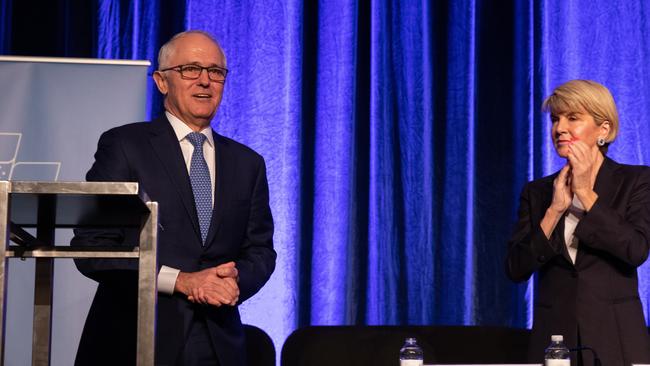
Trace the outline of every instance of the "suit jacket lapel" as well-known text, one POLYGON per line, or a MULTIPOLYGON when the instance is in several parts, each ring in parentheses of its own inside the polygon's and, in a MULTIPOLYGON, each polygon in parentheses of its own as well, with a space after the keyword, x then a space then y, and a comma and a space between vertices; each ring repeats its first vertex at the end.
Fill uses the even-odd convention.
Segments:
MULTIPOLYGON (((594 184, 594 190, 598 195, 598 200, 610 206, 616 193, 617 188, 613 182, 613 177, 614 179, 616 169, 618 168, 618 164, 606 156, 597 174, 595 183, 594 184)), ((576 267, 579 263, 584 253, 579 247, 576 259, 576 267)))
POLYGON ((612 182, 619 164, 608 158, 606 156, 596 177, 596 180, 594 186, 594 190, 598 195, 598 200, 608 205, 611 204, 616 192, 617 186, 612 182))
POLYGON ((150 141, 153 149, 159 158, 173 184, 177 190, 189 217, 191 218, 192 225, 196 234, 201 238, 192 189, 184 159, 176 136, 168 120, 163 116, 151 122, 152 126, 152 131, 150 141))
POLYGON ((219 228, 224 213, 223 206, 225 195, 225 176, 228 174, 224 174, 226 168, 227 160, 225 156, 226 152, 225 146, 227 142, 218 134, 213 130, 212 130, 215 154, 215 190, 214 195, 213 210, 210 228, 206 239, 205 246, 206 250, 211 245, 219 228))

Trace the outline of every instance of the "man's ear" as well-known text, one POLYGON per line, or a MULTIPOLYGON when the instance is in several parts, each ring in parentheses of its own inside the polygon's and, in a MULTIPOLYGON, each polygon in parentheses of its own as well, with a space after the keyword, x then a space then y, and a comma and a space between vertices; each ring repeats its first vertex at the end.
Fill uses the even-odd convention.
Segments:
POLYGON ((166 79, 160 71, 156 71, 153 73, 153 77, 158 89, 162 95, 167 95, 168 91, 168 87, 166 79))

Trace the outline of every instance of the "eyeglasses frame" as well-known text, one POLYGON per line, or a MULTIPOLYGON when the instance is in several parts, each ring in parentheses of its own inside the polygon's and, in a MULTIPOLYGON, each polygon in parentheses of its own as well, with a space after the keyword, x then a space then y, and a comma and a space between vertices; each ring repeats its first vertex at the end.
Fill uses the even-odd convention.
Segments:
POLYGON ((173 71, 179 72, 182 78, 188 80, 196 80, 200 78, 204 70, 206 71, 209 79, 211 81, 219 83, 224 83, 227 76, 229 70, 223 67, 218 66, 214 66, 204 67, 199 65, 193 64, 181 64, 183 65, 178 65, 171 67, 159 70, 157 70, 158 72, 173 71), (201 69, 197 77, 193 78, 187 76, 182 72, 183 68, 189 66, 195 67, 201 69), (223 80, 215 80, 210 77, 209 69, 218 69, 224 71, 224 76, 223 80))

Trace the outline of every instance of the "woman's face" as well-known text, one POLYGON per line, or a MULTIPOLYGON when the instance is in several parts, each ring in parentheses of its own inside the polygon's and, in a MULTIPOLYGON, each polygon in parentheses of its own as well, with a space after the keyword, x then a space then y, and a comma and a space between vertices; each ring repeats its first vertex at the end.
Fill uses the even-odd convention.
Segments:
POLYGON ((601 137, 606 138, 609 130, 609 122, 605 121, 599 127, 596 123, 592 115, 582 109, 581 111, 565 112, 555 114, 551 114, 552 126, 552 136, 555 148, 560 157, 567 158, 569 151, 569 146, 576 141, 582 141, 597 152, 598 150, 597 140, 601 137))

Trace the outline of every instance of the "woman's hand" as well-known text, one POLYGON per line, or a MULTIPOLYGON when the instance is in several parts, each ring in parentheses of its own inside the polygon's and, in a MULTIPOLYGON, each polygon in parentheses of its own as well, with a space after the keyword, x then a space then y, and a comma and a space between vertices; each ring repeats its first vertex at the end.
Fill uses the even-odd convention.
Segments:
POLYGON ((553 195, 551 205, 549 208, 559 214, 563 214, 571 204, 572 200, 572 191, 570 186, 572 183, 571 174, 571 168, 569 164, 566 164, 560 171, 553 184, 553 195))
POLYGON ((581 141, 574 141, 569 148, 568 160, 571 167, 571 190, 577 194, 593 190, 595 178, 595 173, 598 151, 594 151, 585 143, 581 141))
POLYGON ((603 157, 599 150, 590 148, 588 145, 581 141, 575 141, 569 148, 568 160, 571 167, 571 181, 570 183, 572 192, 575 193, 586 211, 589 211, 594 204, 598 197, 595 191, 593 190, 597 173, 603 160, 603 157))
POLYGON ((566 164, 560 171, 553 183, 553 195, 551 204, 547 209, 545 214, 540 223, 541 228, 547 238, 550 238, 551 234, 555 228, 561 217, 571 204, 572 202, 572 193, 570 187, 571 176, 570 175, 570 165, 566 164))

